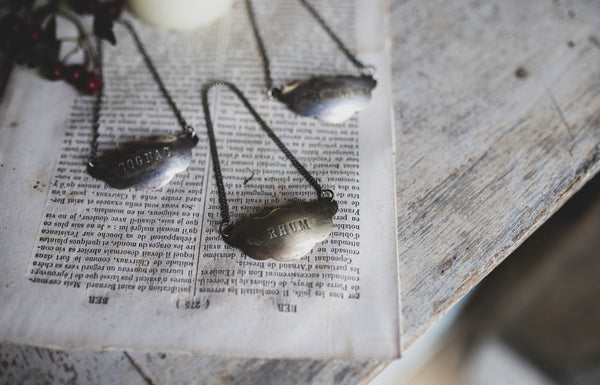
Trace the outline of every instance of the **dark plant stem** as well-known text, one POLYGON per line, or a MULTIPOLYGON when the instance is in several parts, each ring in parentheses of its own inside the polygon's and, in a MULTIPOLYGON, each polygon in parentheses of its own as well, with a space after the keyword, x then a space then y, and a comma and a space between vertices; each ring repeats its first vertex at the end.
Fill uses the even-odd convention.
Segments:
POLYGON ((83 49, 84 55, 84 66, 89 68, 90 60, 96 70, 97 68, 97 60, 95 51, 92 46, 89 37, 79 19, 70 13, 63 10, 60 10, 55 14, 71 22, 75 26, 78 31, 79 36, 77 45, 76 49, 80 47, 83 49))

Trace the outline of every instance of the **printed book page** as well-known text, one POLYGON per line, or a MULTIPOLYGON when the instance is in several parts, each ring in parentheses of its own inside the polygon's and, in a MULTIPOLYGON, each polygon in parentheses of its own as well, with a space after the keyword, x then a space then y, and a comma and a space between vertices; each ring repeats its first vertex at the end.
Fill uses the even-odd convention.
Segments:
MULTIPOLYGON (((340 125, 295 115, 279 102, 266 98, 261 60, 242 1, 236 2, 230 12, 216 23, 193 32, 175 33, 151 28, 126 15, 133 22, 168 89, 186 120, 196 128, 200 141, 193 150, 190 167, 158 190, 114 189, 87 174, 95 97, 78 95, 66 84, 46 82, 29 69, 15 69, 0 107, 0 205, 2 220, 0 239, 0 337, 2 341, 62 348, 118 349, 204 353, 241 356, 303 358, 365 358, 388 359, 400 356, 400 329, 391 104, 386 8, 383 1, 310 1, 332 28, 362 61, 376 66, 378 84, 366 109, 340 125), (217 78, 235 83, 289 149, 324 188, 333 190, 339 206, 330 236, 303 258, 292 262, 256 261, 224 243, 218 231, 221 215, 200 97, 201 86, 217 78)), ((315 192, 258 125, 237 98, 224 87, 210 91, 210 108, 233 221, 271 207, 315 199, 315 192)), ((116 25, 117 46, 104 45, 104 94, 100 113, 99 152, 133 139, 180 133, 178 123, 125 29, 116 25)), ((274 84, 282 85, 315 75, 358 75, 357 71, 299 2, 254 0, 254 9, 269 58, 274 84)))

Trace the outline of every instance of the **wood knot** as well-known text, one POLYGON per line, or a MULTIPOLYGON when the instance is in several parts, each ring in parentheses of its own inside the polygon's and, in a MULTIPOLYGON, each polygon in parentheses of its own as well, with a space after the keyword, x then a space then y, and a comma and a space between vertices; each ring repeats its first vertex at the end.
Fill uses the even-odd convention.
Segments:
POLYGON ((529 72, 525 67, 521 66, 519 66, 515 71, 514 75, 518 78, 521 79, 528 77, 529 73, 529 72))

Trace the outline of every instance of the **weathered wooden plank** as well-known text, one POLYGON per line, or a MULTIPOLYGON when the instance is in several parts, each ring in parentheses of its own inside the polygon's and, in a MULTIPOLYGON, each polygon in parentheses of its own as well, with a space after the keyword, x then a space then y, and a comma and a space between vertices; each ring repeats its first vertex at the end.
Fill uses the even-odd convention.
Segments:
POLYGON ((405 348, 462 297, 538 227, 600 168, 600 13, 600 2, 587 0, 539 1, 398 1, 393 2, 392 12, 394 45, 393 64, 397 151, 397 187, 403 328, 403 341, 405 348))
MULTIPOLYGON (((476 356, 481 348, 491 338, 548 378, 548 382, 559 384, 600 384, 600 330, 598 326, 600 315, 597 294, 600 289, 600 258, 600 174, 589 183, 500 266, 486 278, 471 297, 453 335, 461 335, 463 341, 467 339, 471 358, 475 363, 480 361, 476 356)), ((509 369, 500 364, 488 363, 488 373, 497 373, 509 369)), ((454 357, 458 352, 448 350, 454 357)))
MULTIPOLYGON (((393 64, 397 151, 397 172, 400 254, 401 261, 404 341, 405 348, 499 263, 591 177, 600 167, 600 3, 594 0, 535 0, 444 1, 392 0, 393 64)), ((79 365, 93 383, 111 383, 100 375, 111 371, 132 380, 123 383, 152 383, 195 382, 203 384, 277 384, 361 383, 378 371, 384 363, 370 362, 237 359, 198 355, 190 356, 110 352, 94 353, 73 351, 60 353, 66 365, 79 365)), ((49 357, 49 350, 5 345, 0 348, 6 357, 28 364, 2 372, 4 376, 33 373, 48 373, 69 380, 49 357), (33 362, 34 355, 45 357, 33 362)))
POLYGON ((191 383, 202 385, 216 385, 227 384, 231 385, 254 384, 260 385, 343 384, 366 384, 376 374, 384 368, 387 363, 377 361, 353 360, 274 360, 239 358, 228 358, 216 356, 200 355, 169 355, 150 353, 130 353, 134 359, 153 380, 155 384, 191 383))
MULTIPOLYGON (((600 383, 600 352, 598 320, 600 316, 597 294, 600 288, 600 258, 600 175, 597 175, 499 266, 479 284, 462 308, 460 316, 445 335, 438 352, 405 384, 534 384, 596 384, 600 383)), ((402 372, 388 371, 386 378, 404 384, 402 372)))
POLYGON ((11 344, 0 345, 0 384, 168 384, 191 383, 200 385, 237 384, 285 385, 302 384, 366 384, 371 378, 385 367, 385 362, 360 360, 273 360, 238 358, 227 358, 219 356, 108 351, 104 352, 82 351, 65 351, 11 344))
POLYGON ((34 384, 38 385, 53 384, 118 384, 145 385, 149 383, 142 377, 123 352, 113 351, 102 352, 86 351, 64 351, 11 344, 2 344, 0 348, 0 384, 12 385, 19 384, 34 384))
MULTIPOLYGON (((536 297, 542 297, 562 288, 568 282, 572 287, 553 295, 557 297, 571 295, 575 289, 581 291, 570 300, 556 301, 557 307, 564 315, 573 316, 567 309, 574 302, 592 301, 597 304, 596 295, 587 298, 581 294, 588 292, 585 288, 586 278, 593 277, 592 283, 597 282, 598 255, 600 250, 598 242, 600 223, 600 175, 598 175, 579 192, 554 216, 546 223, 500 266, 489 275, 473 294, 459 323, 462 335, 469 340, 477 340, 504 328, 521 314, 530 311, 531 307, 537 306, 536 297), (585 267, 585 272, 567 268, 574 263, 585 267)), ((597 306, 589 306, 590 315, 597 306)))
MULTIPOLYGON (((597 297, 600 290, 600 261, 598 257, 600 253, 600 188, 596 188, 595 202, 572 229, 564 229, 567 234, 561 243, 553 242, 556 246, 543 257, 548 258, 554 262, 536 287, 526 295, 528 302, 524 303, 507 323, 503 324, 499 332, 505 342, 528 359, 559 384, 591 385, 600 383, 600 308, 597 297)), ((512 293, 513 297, 519 293, 512 293)))

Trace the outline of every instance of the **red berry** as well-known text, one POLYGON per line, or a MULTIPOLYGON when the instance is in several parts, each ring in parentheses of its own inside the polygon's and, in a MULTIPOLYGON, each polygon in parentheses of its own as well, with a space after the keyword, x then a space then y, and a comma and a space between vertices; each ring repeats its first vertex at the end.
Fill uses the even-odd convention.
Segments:
POLYGON ((40 25, 34 24, 35 25, 30 25, 28 29, 29 38, 31 42, 36 42, 40 40, 42 38, 43 34, 43 30, 40 25))
POLYGON ((44 72, 45 75, 47 79, 52 80, 59 80, 63 78, 65 69, 65 65, 61 62, 55 62, 45 67, 44 72))
POLYGON ((88 94, 94 94, 98 92, 101 86, 101 79, 99 75, 93 72, 87 72, 81 77, 81 81, 78 85, 78 89, 82 92, 88 94))
POLYGON ((80 64, 73 64, 75 65, 70 65, 66 67, 65 72, 65 79, 70 83, 74 85, 78 85, 83 76, 86 72, 86 67, 80 64))
POLYGON ((118 1, 111 1, 105 4, 106 8, 107 6, 108 11, 113 18, 116 19, 119 17, 122 12, 123 6, 122 2, 118 1))
POLYGON ((13 33, 17 32, 21 32, 24 28, 25 24, 21 17, 14 13, 9 13, 4 17, 0 23, 4 32, 13 33))
POLYGON ((4 17, 0 23, 0 46, 3 48, 14 49, 20 47, 25 39, 26 34, 25 33, 26 26, 23 20, 18 15, 11 13, 4 17))

